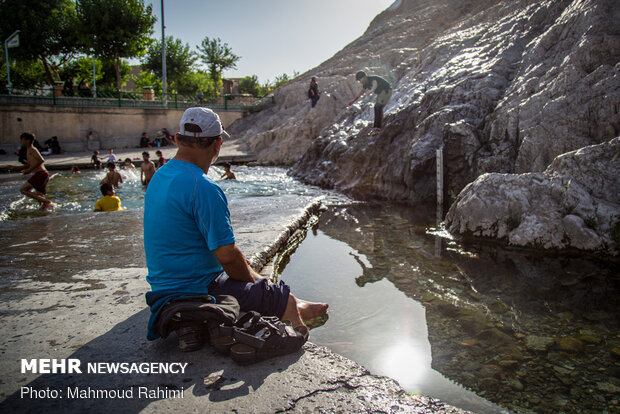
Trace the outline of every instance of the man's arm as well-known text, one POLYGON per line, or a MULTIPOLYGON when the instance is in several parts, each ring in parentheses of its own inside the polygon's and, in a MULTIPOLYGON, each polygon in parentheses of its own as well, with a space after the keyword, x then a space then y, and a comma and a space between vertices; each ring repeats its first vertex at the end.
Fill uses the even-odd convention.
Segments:
POLYGON ((259 279, 263 278, 250 267, 248 262, 236 243, 221 246, 214 250, 215 255, 221 264, 227 274, 231 279, 248 282, 252 283, 259 279))
POLYGON ((350 106, 360 98, 364 93, 365 89, 362 89, 358 95, 352 100, 349 102, 349 106, 350 106))
POLYGON ((378 86, 378 83, 375 79, 374 81, 373 79, 371 88, 368 93, 369 94, 374 93, 378 86))

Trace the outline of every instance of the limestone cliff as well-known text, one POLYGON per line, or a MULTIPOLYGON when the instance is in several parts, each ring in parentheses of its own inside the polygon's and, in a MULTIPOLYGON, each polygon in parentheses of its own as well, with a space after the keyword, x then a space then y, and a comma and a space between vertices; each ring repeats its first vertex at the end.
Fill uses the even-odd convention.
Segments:
POLYGON ((608 141, 620 135, 620 2, 613 0, 492 1, 488 0, 401 0, 375 18, 365 34, 326 62, 277 90, 275 96, 277 104, 269 110, 246 118, 235 124, 232 131, 265 161, 279 163, 297 162, 291 173, 308 182, 338 189, 358 197, 416 202, 433 200, 435 192, 435 149, 444 148, 446 198, 450 203, 466 185, 485 173, 527 173, 544 171, 558 155, 608 141), (387 106, 383 132, 377 136, 369 136, 374 98, 368 98, 351 107, 346 104, 359 90, 353 76, 359 68, 381 76, 392 82, 394 93, 387 106), (312 109, 305 95, 311 75, 317 75, 323 94, 316 108, 312 109))

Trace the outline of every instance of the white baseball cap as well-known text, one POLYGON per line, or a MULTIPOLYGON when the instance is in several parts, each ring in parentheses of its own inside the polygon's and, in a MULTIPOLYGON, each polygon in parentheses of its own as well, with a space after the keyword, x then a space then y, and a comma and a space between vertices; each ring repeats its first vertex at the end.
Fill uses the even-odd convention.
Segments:
POLYGON ((180 132, 181 135, 193 137, 216 137, 221 135, 229 139, 229 135, 223 128, 219 116, 209 108, 201 107, 193 107, 185 110, 179 124, 180 132))

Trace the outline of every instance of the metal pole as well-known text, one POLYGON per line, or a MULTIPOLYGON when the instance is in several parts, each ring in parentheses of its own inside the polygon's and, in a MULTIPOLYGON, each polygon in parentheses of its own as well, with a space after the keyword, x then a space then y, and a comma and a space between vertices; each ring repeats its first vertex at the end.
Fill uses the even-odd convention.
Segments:
POLYGON ((96 58, 97 57, 93 56, 93 86, 94 98, 97 98, 96 81, 96 58))
POLYGON ((9 95, 12 95, 12 85, 10 77, 10 67, 9 62, 8 45, 8 41, 10 40, 19 33, 20 33, 20 30, 16 30, 15 32, 5 39, 4 44, 6 58, 7 74, 7 78, 8 84, 7 84, 9 95))
POLYGON ((161 0, 161 16, 162 38, 162 72, 163 94, 163 105, 167 107, 167 84, 166 61, 166 57, 165 34, 164 9, 164 0, 161 0))
POLYGON ((9 95, 13 94, 12 93, 12 86, 10 76, 10 71, 9 58, 7 45, 7 41, 5 39, 4 45, 6 57, 7 76, 8 82, 7 86, 9 95))
POLYGON ((441 149, 436 150, 436 166, 437 174, 436 172, 437 180, 437 224, 439 225, 443 218, 443 148, 439 148, 441 149))

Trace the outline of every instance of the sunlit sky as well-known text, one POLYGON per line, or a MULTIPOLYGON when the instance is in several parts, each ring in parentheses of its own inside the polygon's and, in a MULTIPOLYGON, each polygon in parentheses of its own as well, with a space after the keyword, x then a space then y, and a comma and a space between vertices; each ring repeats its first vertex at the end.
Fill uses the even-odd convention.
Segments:
MULTIPOLYGON (((373 18, 392 4, 394 0, 176 0, 164 0, 165 34, 180 39, 194 50, 206 36, 219 38, 230 46, 233 52, 242 58, 237 62, 237 70, 224 70, 224 77, 239 77, 257 75, 261 84, 283 73, 290 75, 295 71, 303 73, 323 62, 364 33, 373 18)), ((153 13, 157 18, 154 37, 161 39, 161 0, 147 0, 153 7, 153 13)))

